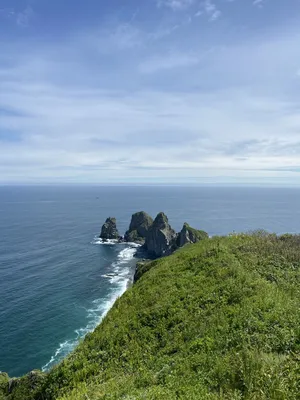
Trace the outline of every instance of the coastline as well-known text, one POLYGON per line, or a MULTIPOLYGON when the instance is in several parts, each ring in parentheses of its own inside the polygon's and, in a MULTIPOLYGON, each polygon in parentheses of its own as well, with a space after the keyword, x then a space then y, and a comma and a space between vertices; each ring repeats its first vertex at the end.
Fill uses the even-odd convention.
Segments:
POLYGON ((115 284, 119 286, 116 291, 110 294, 109 298, 105 300, 99 299, 94 300, 94 308, 88 311, 93 314, 92 322, 85 327, 74 330, 77 337, 61 342, 48 362, 42 368, 42 372, 48 372, 53 367, 58 364, 74 350, 85 337, 89 333, 93 332, 97 328, 118 299, 131 287, 147 267, 144 268, 144 262, 137 268, 137 264, 146 257, 148 261, 161 258, 170 255, 180 248, 189 243, 195 243, 209 237, 207 233, 193 228, 185 222, 180 233, 176 233, 169 224, 168 217, 162 212, 158 213, 154 220, 143 210, 132 215, 129 230, 121 237, 117 228, 117 220, 113 217, 108 217, 102 227, 100 236, 95 237, 91 244, 96 245, 125 247, 118 254, 117 258, 111 265, 113 272, 108 275, 101 275, 103 278, 108 279, 111 285, 115 284), (134 259, 135 261, 134 265, 129 268, 125 275, 122 275, 124 266, 134 259), (136 257, 140 248, 141 252, 140 257, 136 257))
POLYGON ((297 339, 293 331, 299 326, 299 301, 297 293, 299 272, 294 266, 299 264, 298 252, 300 236, 268 234, 264 231, 257 231, 250 234, 239 234, 209 238, 194 245, 188 245, 170 255, 142 265, 139 278, 129 293, 123 293, 116 307, 112 304, 109 314, 69 357, 48 373, 33 371, 18 379, 10 378, 5 374, 0 375, 5 396, 1 400, 23 400, 54 399, 77 400, 84 398, 100 398, 107 394, 116 398, 135 395, 142 399, 145 393, 153 398, 176 398, 179 388, 184 398, 218 398, 219 391, 209 384, 213 378, 225 394, 224 400, 237 393, 241 399, 245 392, 249 398, 261 391, 265 394, 263 398, 274 398, 274 387, 284 391, 284 398, 296 399, 299 393, 296 387, 298 366, 297 339), (246 385, 249 380, 249 367, 253 378, 253 385, 246 385), (198 379, 204 374, 208 380, 198 379), (274 320, 278 321, 274 330, 274 320))
POLYGON ((41 367, 42 372, 48 372, 56 365, 63 361, 69 354, 73 352, 76 348, 84 339, 87 334, 91 333, 97 328, 118 299, 134 284, 134 277, 136 270, 136 265, 140 259, 136 257, 140 245, 133 243, 121 243, 111 240, 112 241, 103 242, 97 237, 90 243, 94 245, 117 246, 121 246, 117 256, 110 266, 115 272, 120 269, 122 274, 122 269, 126 268, 125 275, 116 275, 112 274, 111 276, 103 275, 100 277, 109 281, 112 286, 118 285, 119 286, 118 290, 111 292, 110 296, 106 299, 99 298, 94 300, 91 308, 87 310, 87 312, 91 320, 86 326, 76 329, 73 336, 61 343, 60 343, 48 362, 41 367))

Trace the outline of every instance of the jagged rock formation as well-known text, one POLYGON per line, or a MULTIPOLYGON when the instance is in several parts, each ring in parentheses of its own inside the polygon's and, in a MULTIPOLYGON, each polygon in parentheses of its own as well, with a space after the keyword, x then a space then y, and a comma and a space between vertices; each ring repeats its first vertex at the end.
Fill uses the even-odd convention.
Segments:
POLYGON ((143 212, 138 212, 132 215, 132 217, 129 229, 125 234, 124 238, 126 242, 133 242, 141 244, 144 244, 150 227, 151 227, 153 223, 153 219, 146 213, 142 211, 143 212))
POLYGON ((203 231, 197 230, 191 227, 190 228, 190 224, 184 223, 183 227, 179 235, 177 243, 178 243, 179 247, 181 247, 189 243, 195 243, 200 241, 209 237, 207 233, 203 231))
POLYGON ((149 230, 147 236, 146 235, 145 247, 148 252, 156 257, 166 256, 172 253, 176 248, 176 241, 177 235, 175 231, 170 227, 167 216, 161 212, 157 216, 149 230))
POLYGON ((119 239, 120 237, 119 233, 117 229, 116 223, 116 219, 114 218, 109 217, 106 221, 102 228, 100 236, 100 238, 104 240, 119 239))
POLYGON ((154 221, 146 212, 141 211, 132 215, 130 226, 124 237, 121 237, 117 229, 116 223, 116 219, 109 217, 103 226, 101 231, 100 238, 104 240, 119 240, 119 242, 132 242, 143 245, 142 249, 147 251, 150 257, 156 258, 168 255, 188 243, 195 243, 201 240, 208 238, 208 234, 206 232, 194 229, 189 224, 185 223, 180 233, 176 234, 169 224, 167 216, 162 212, 158 214, 154 221))

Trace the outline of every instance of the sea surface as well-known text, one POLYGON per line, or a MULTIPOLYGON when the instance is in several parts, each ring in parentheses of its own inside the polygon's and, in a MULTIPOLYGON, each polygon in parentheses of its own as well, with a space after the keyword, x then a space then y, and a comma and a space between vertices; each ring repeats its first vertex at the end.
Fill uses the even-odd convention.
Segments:
POLYGON ((18 376, 37 368, 49 369, 69 353, 86 333, 93 330, 116 300, 126 289, 132 280, 136 260, 135 255, 137 248, 132 245, 104 245, 97 239, 102 225, 108 216, 116 216, 120 233, 124 235, 133 212, 144 210, 154 216, 162 210, 166 213, 173 228, 179 231, 185 221, 194 227, 205 230, 211 235, 220 235, 263 228, 275 233, 300 232, 300 189, 285 188, 173 187, 169 186, 131 187, 73 187, 16 187, 2 186, 0 190, 0 226, 1 230, 0 251, 0 371, 6 371, 11 376, 18 376))

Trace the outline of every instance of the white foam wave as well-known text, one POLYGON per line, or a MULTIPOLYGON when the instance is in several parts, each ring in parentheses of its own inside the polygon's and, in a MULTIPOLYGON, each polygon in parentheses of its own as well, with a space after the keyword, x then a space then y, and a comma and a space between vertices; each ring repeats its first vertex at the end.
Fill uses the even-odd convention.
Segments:
POLYGON ((127 245, 128 246, 129 246, 133 248, 137 248, 141 247, 141 244, 139 244, 132 242, 127 242, 123 243, 127 245))
POLYGON ((112 239, 104 240, 96 236, 95 236, 94 240, 90 243, 96 245, 110 245, 108 246, 117 245, 123 245, 137 248, 138 247, 142 246, 141 245, 133 242, 119 242, 118 240, 112 239))
POLYGON ((92 240, 91 244, 102 245, 111 245, 109 246, 119 244, 118 240, 109 239, 104 241, 104 240, 98 237, 95 237, 93 241, 92 240))
POLYGON ((119 253, 116 261, 111 266, 112 272, 101 277, 108 278, 110 283, 114 285, 114 289, 110 295, 105 298, 95 299, 92 303, 92 307, 86 310, 87 312, 88 324, 84 327, 75 330, 75 338, 63 342, 59 346, 49 361, 42 368, 43 371, 47 371, 50 369, 64 358, 76 347, 81 339, 85 337, 87 333, 91 332, 96 328, 119 297, 125 292, 132 277, 131 268, 126 268, 125 264, 128 264, 133 258, 139 245, 131 244, 129 248, 128 246, 119 253))

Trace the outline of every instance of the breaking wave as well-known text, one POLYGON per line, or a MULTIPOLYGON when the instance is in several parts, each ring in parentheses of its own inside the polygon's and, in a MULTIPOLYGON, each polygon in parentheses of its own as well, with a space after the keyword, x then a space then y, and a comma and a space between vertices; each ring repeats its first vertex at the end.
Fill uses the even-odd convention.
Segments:
MULTIPOLYGON (((88 333, 93 331, 99 324, 118 298, 125 292, 133 277, 132 270, 132 265, 130 264, 139 246, 133 243, 125 243, 126 247, 119 252, 116 261, 111 264, 111 272, 100 276, 105 279, 108 279, 113 286, 111 292, 108 296, 96 299, 92 302, 91 308, 87 309, 87 316, 88 322, 86 326, 75 330, 75 337, 60 344, 48 362, 42 368, 43 371, 47 371, 57 364, 71 352, 88 333), (126 264, 128 264, 128 268, 126 268, 126 264)), ((92 244, 115 245, 118 243, 112 241, 103 243, 99 239, 95 239, 92 244)))

